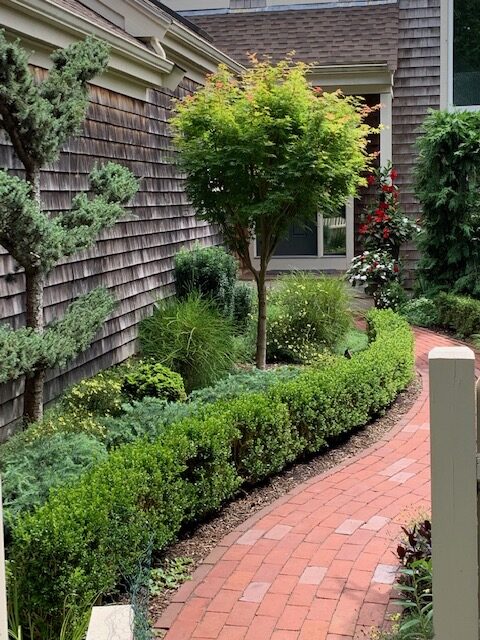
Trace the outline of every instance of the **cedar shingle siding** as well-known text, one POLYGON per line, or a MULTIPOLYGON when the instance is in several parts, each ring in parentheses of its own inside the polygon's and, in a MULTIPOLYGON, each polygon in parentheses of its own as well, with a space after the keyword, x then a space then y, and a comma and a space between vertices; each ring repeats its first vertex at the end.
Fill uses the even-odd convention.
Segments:
MULTIPOLYGON (((440 0, 399 0, 399 35, 398 66, 394 81, 393 122, 393 161, 399 172, 398 182, 401 192, 401 203, 405 212, 414 218, 420 216, 420 209, 413 192, 412 175, 416 154, 415 143, 423 121, 429 109, 438 109, 440 102, 440 0)), ((411 244, 404 250, 403 255, 407 267, 412 270, 418 257, 418 253, 411 244)))
MULTIPOLYGON (((72 139, 57 162, 42 173, 42 196, 45 208, 53 213, 68 207, 73 195, 87 188, 87 175, 96 162, 116 161, 129 167, 140 180, 140 190, 129 209, 129 215, 101 235, 94 248, 76 255, 56 267, 50 275, 45 293, 45 320, 49 322, 62 315, 67 306, 75 297, 99 285, 110 287, 119 302, 117 307, 89 350, 79 356, 66 372, 56 370, 49 373, 46 388, 46 400, 54 399, 68 385, 122 360, 134 353, 137 322, 148 313, 154 300, 173 292, 173 257, 180 247, 198 240, 205 244, 217 243, 219 239, 209 226, 197 220, 184 192, 184 183, 174 163, 171 136, 167 123, 171 108, 172 93, 165 91, 150 91, 148 101, 135 100, 104 89, 92 88, 91 95, 92 101, 82 135, 72 139)), ((15 263, 0 246, 0 318, 16 328, 24 323, 23 274, 15 271, 15 263)), ((22 381, 0 386, 0 439, 8 434, 5 427, 21 414, 22 381)), ((0 165, 21 176, 21 165, 14 155, 5 135, 0 133, 0 165)), ((186 80, 174 95, 181 96, 194 90, 193 82, 186 80)))

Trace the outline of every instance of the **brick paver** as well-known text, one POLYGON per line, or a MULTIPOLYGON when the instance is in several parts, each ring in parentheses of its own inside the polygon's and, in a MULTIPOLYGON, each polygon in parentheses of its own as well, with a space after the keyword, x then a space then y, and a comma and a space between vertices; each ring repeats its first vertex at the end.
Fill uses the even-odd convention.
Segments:
POLYGON ((394 610, 390 601, 397 564, 395 551, 402 525, 410 521, 417 513, 428 509, 430 501, 428 378, 428 352, 435 346, 453 346, 456 342, 425 330, 415 330, 417 367, 422 378, 423 388, 415 404, 394 429, 369 449, 329 471, 308 481, 256 514, 221 541, 195 573, 192 581, 182 586, 155 627, 166 632, 165 640, 219 640, 348 640, 368 638, 370 629, 383 623, 387 614, 394 610))

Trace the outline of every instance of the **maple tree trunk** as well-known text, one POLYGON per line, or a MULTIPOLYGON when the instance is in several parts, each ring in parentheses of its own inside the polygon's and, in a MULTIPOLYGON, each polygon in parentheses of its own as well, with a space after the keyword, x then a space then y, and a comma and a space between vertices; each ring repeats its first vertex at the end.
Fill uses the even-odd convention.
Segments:
POLYGON ((266 272, 262 268, 258 274, 257 284, 258 306, 257 333, 256 358, 256 365, 258 369, 265 369, 266 367, 267 326, 267 308, 266 277, 266 272))

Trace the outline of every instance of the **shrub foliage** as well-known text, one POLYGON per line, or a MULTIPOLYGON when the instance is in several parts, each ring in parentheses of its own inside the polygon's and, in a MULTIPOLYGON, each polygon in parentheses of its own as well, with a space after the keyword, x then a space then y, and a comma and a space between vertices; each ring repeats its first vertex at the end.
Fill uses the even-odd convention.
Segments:
POLYGON ((228 253, 221 247, 203 247, 197 246, 189 250, 182 249, 175 257, 176 295, 181 300, 187 299, 192 293, 196 293, 214 302, 222 314, 228 318, 232 318, 234 291, 237 268, 237 264, 233 256, 228 253))
POLYGON ((479 274, 480 245, 478 241, 480 230, 480 191, 479 187, 480 161, 478 150, 478 140, 480 136, 480 112, 456 111, 451 112, 433 111, 425 121, 423 135, 419 140, 419 156, 416 169, 416 194, 423 208, 422 229, 419 245, 422 255, 418 270, 419 286, 424 292, 435 293, 441 290, 468 293, 480 297, 479 274))
POLYGON ((210 301, 203 299, 197 294, 191 294, 187 299, 181 301, 172 299, 158 303, 153 315, 142 321, 139 331, 140 344, 143 354, 181 374, 184 380, 187 391, 210 385, 233 368, 233 343, 231 322, 222 316, 210 301))

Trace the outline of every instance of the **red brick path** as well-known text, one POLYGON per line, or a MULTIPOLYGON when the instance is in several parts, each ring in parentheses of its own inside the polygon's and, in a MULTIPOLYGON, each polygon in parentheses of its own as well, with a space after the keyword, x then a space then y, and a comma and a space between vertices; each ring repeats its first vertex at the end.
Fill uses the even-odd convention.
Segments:
POLYGON ((428 384, 427 356, 433 346, 451 346, 455 342, 424 330, 416 330, 417 367, 422 377, 423 389, 415 404, 394 429, 372 447, 332 470, 309 480, 252 517, 221 541, 195 572, 193 580, 184 584, 174 596, 171 604, 154 627, 167 630, 164 640, 346 640, 368 638, 372 627, 382 625, 393 606, 389 603, 397 566, 395 552, 401 525, 410 521, 417 513, 428 509, 430 498, 428 384))

